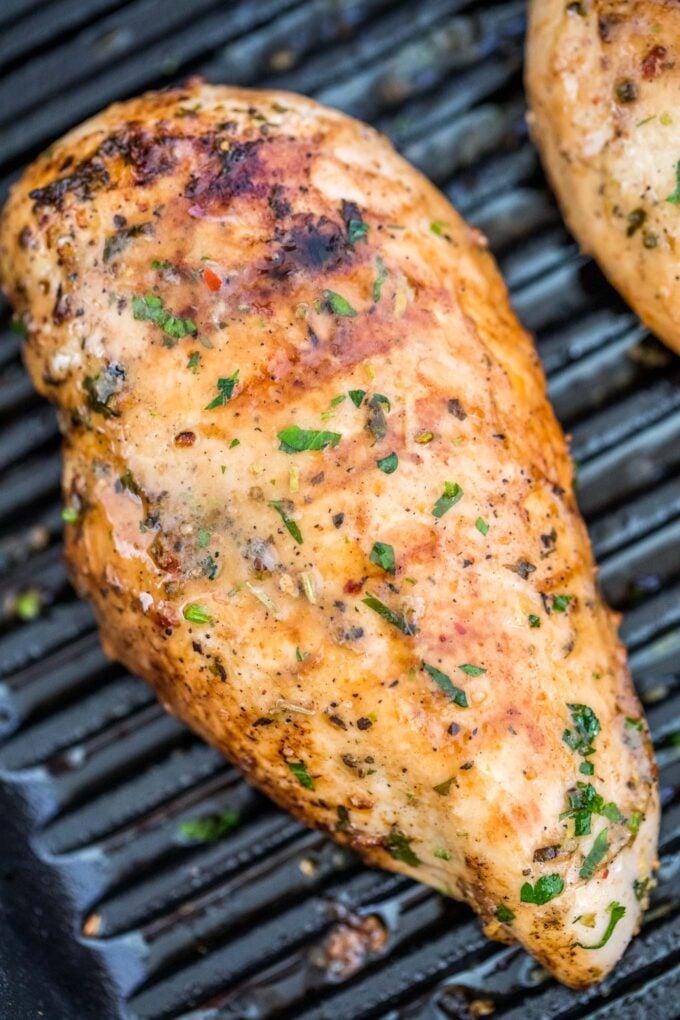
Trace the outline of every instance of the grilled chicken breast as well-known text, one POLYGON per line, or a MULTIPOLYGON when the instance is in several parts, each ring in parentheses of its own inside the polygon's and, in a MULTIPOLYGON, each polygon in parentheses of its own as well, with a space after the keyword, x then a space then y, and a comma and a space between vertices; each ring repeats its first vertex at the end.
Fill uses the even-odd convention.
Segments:
POLYGON ((567 446, 549 406, 536 353, 516 319, 483 238, 372 129, 296 95, 192 84, 114 106, 67 135, 25 172, 3 212, 0 264, 5 287, 27 331, 26 362, 39 390, 57 404, 64 436, 67 557, 76 589, 92 601, 106 651, 153 684, 163 704, 225 753, 251 781, 303 820, 356 849, 368 862, 408 874, 473 905, 492 937, 519 941, 561 980, 578 987, 598 980, 612 967, 638 926, 655 859, 658 818, 652 751, 612 617, 598 591, 588 539, 575 505, 567 446))
POLYGON ((530 100, 532 129, 567 222, 584 249, 596 257, 606 274, 646 324, 674 349, 680 353, 680 278, 677 267, 680 244, 680 120, 676 112, 680 80, 680 5, 660 0, 588 0, 569 4, 561 0, 532 0, 527 58, 527 84, 530 100))

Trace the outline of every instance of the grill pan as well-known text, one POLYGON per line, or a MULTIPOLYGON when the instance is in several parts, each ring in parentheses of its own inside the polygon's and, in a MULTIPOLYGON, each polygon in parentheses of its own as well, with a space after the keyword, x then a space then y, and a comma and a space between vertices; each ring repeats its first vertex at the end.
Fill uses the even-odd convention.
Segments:
POLYGON ((398 875, 368 870, 348 852, 300 826, 247 786, 222 758, 160 709, 146 685, 103 658, 89 608, 74 599, 61 558, 58 435, 54 413, 32 393, 3 304, 0 350, 0 1015, 9 1020, 223 1020, 378 1020, 461 1020, 490 1014, 506 1020, 598 1018, 665 1020, 680 1015, 680 691, 680 360, 651 338, 566 233, 527 136, 521 77, 525 11, 523 2, 343 0, 191 0, 3 0, 0 10, 0 196, 23 166, 57 135, 110 102, 199 73, 211 81, 294 88, 373 123, 446 192, 463 214, 487 233, 523 322, 535 332, 557 414, 572 438, 580 501, 601 566, 600 579, 609 601, 624 613, 623 634, 656 746, 663 806, 659 880, 640 935, 603 985, 578 993, 560 986, 520 949, 486 941, 470 910, 398 875), (239 812, 240 824, 212 844, 187 840, 182 823, 229 810, 239 812))

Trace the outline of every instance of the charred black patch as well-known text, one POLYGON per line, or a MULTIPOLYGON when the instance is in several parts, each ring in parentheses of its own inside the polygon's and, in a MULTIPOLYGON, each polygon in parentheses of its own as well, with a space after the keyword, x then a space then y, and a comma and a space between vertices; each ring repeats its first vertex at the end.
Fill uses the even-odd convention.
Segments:
POLYGON ((70 317, 71 311, 71 304, 70 295, 64 294, 61 282, 58 286, 56 297, 52 312, 52 317, 55 324, 59 325, 63 323, 66 319, 70 317))
POLYGON ((290 215, 291 211, 291 207, 290 203, 285 196, 285 188, 280 184, 276 184, 271 190, 268 201, 268 204, 276 219, 282 219, 290 215))
POLYGON ((264 196, 268 188, 265 178, 266 168, 261 159, 261 148, 264 143, 263 138, 245 142, 231 142, 220 135, 208 135, 199 141, 199 149, 203 149, 208 157, 208 165, 197 175, 192 176, 185 190, 185 197, 211 203, 224 204, 236 197, 244 195, 264 196))
POLYGON ((169 172, 174 168, 176 162, 174 151, 175 136, 151 133, 136 125, 130 125, 104 141, 99 148, 99 154, 105 157, 121 157, 125 163, 133 168, 136 184, 141 185, 149 184, 158 177, 169 172))
MULTIPOLYGON (((174 168, 175 160, 173 149, 175 137, 166 135, 155 135, 135 125, 130 125, 105 139, 91 156, 78 163, 71 173, 57 179, 44 187, 32 190, 28 196, 34 200, 34 208, 50 206, 61 209, 66 194, 72 193, 78 201, 89 201, 95 193, 110 182, 110 173, 105 164, 106 160, 119 157, 134 170, 136 184, 145 185, 174 168)), ((72 158, 62 163, 61 169, 70 168, 72 158)))
POLYGON ((262 272, 275 279, 282 279, 295 272, 306 271, 315 273, 337 267, 347 256, 349 248, 345 234, 341 226, 325 216, 315 217, 311 214, 295 214, 291 227, 285 231, 277 229, 274 240, 280 245, 260 268, 262 272))
POLYGON ((609 15, 603 15, 598 18, 598 33, 602 42, 607 43, 611 41, 615 30, 622 20, 621 16, 617 14, 611 14, 609 15))
POLYGON ((34 202, 34 209, 51 206, 58 209, 62 207, 65 196, 71 192, 78 201, 89 201, 95 192, 109 183, 110 176, 101 158, 96 154, 91 158, 81 161, 72 173, 60 178, 41 188, 34 189, 28 195, 34 202))

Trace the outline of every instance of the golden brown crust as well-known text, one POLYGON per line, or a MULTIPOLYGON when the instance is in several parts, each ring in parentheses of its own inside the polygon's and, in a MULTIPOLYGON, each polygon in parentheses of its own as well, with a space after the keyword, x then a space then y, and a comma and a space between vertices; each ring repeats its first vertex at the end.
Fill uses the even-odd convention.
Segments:
POLYGON ((26 360, 39 389, 59 405, 65 437, 65 499, 78 521, 68 529, 67 552, 75 584, 93 602, 107 652, 153 683, 163 703, 219 748, 277 802, 378 864, 408 873, 467 900, 490 922, 501 903, 515 917, 502 925, 563 980, 581 986, 601 977, 621 953, 640 915, 631 883, 650 874, 659 817, 649 748, 634 695, 613 619, 599 597, 587 535, 575 509, 566 444, 546 400, 544 380, 533 346, 509 308, 506 291, 484 244, 436 190, 371 129, 300 97, 194 84, 112 107, 68 136, 25 172, 3 215, 0 266, 7 291, 29 329, 26 360), (592 814, 592 832, 577 838, 565 812, 586 759, 563 740, 573 704, 589 705, 601 724, 594 751, 593 793, 619 806, 617 817, 592 814), (587 902, 602 935, 614 899, 628 909, 605 949, 594 953, 576 945, 592 933, 572 923, 587 902), (520 888, 552 876, 565 890, 543 905, 520 902, 520 888), (586 855, 605 826, 609 843, 590 879, 578 877, 586 855), (315 448, 293 453, 294 426, 315 434, 315 448))
POLYGON ((674 349, 680 352, 680 285, 677 268, 680 239, 680 119, 676 113, 680 66, 680 5, 662 0, 588 0, 568 5, 561 0, 533 0, 527 54, 527 87, 531 105, 530 124, 567 222, 584 249, 596 257, 604 271, 645 323, 674 349))

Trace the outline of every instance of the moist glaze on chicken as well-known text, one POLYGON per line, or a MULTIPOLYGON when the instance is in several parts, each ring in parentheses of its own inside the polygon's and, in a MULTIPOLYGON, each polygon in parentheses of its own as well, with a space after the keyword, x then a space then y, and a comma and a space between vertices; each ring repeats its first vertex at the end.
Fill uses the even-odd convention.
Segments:
POLYGON ((655 861, 658 807, 649 737, 611 614, 601 601, 588 539, 576 508, 566 444, 547 401, 544 380, 531 340, 518 324, 483 238, 373 130, 297 95, 193 85, 116 105, 72 132, 35 162, 13 191, 2 221, 1 266, 5 287, 27 332, 26 362, 39 390, 58 405, 64 440, 67 557, 76 589, 93 602, 106 652, 154 684, 162 703, 220 749, 278 803, 376 864, 411 875, 473 905, 492 937, 519 941, 561 980, 578 987, 598 980, 614 965, 638 925, 655 861))

